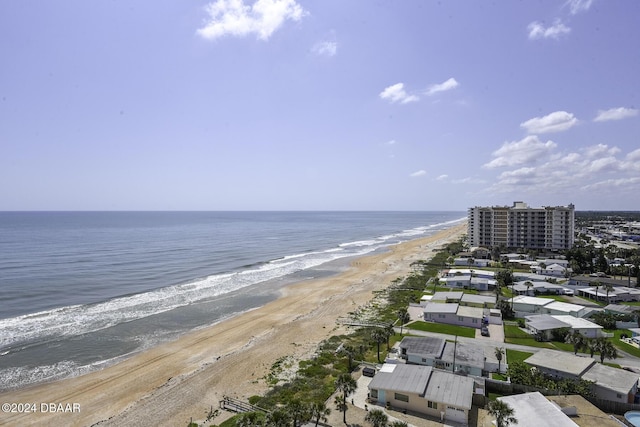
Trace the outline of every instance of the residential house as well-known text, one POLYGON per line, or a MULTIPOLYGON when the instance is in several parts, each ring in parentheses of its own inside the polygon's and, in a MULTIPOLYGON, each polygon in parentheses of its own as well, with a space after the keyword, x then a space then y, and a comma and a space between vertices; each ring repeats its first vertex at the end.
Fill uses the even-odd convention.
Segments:
POLYGON ((369 383, 369 396, 371 401, 380 405, 389 405, 394 408, 403 409, 457 423, 468 424, 469 413, 471 409, 475 383, 472 378, 438 370, 430 366, 426 366, 402 364, 385 364, 369 383))
POLYGON ((555 277, 560 277, 565 278, 572 270, 568 268, 556 263, 553 264, 544 266, 540 265, 535 265, 530 267, 532 273, 548 276, 555 277))
POLYGON ((588 320, 568 315, 556 315, 543 314, 535 315, 525 316, 525 324, 526 328, 531 334, 539 336, 546 341, 552 338, 553 331, 563 329, 569 329, 577 331, 587 338, 594 338, 602 336, 603 327, 588 320))
POLYGON ((404 359, 408 364, 415 364, 428 366, 432 366, 437 368, 454 372, 463 372, 470 375, 478 376, 482 376, 485 370, 485 360, 483 348, 472 344, 447 341, 441 338, 433 337, 404 337, 399 344, 399 352, 400 358, 404 359))
POLYGON ((638 382, 639 376, 624 370, 601 364, 589 357, 577 356, 570 353, 551 350, 542 350, 525 359, 525 362, 535 367, 544 373, 557 378, 581 379, 593 382, 592 391, 596 397, 607 400, 626 403, 633 403, 638 389, 638 382))
POLYGON ((578 427, 578 424, 573 421, 555 404, 551 402, 539 392, 527 393, 500 397, 497 399, 507 404, 514 410, 513 416, 517 419, 517 427, 537 427, 542 426, 565 427, 578 427))
POLYGON ((619 402, 628 403, 634 403, 636 394, 638 390, 638 376, 624 370, 597 363, 596 362, 582 377, 582 379, 594 382, 592 389, 594 395, 602 399, 619 402))
POLYGON ((484 308, 494 308, 496 303, 496 299, 494 296, 490 296, 473 294, 464 294, 460 300, 459 304, 463 306, 468 306, 484 308))
POLYGON ((464 295, 462 291, 442 292, 443 291, 434 293, 432 299, 431 297, 431 302, 438 303, 459 303, 464 295))
POLYGON ((428 302, 424 307, 423 312, 424 320, 439 323, 461 326, 466 326, 480 329, 484 315, 484 309, 476 307, 461 306, 457 303, 446 303, 428 302))

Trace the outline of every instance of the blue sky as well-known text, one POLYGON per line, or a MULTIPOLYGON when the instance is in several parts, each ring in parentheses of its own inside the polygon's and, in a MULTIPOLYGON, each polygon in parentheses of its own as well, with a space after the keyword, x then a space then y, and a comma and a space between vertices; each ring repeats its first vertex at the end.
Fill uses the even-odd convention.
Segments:
POLYGON ((92 1, 0 1, 0 210, 463 210, 476 205, 504 205, 520 199, 534 206, 575 204, 578 210, 640 210, 640 2, 631 0, 515 1, 346 1, 342 0, 92 1))

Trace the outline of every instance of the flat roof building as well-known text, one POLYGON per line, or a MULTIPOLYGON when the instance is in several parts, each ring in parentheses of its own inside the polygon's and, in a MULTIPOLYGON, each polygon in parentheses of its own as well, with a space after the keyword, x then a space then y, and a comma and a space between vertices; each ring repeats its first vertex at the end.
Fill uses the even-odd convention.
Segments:
POLYGON ((468 211, 468 237, 470 246, 480 246, 489 247, 504 246, 508 248, 558 250, 570 249, 574 245, 575 205, 533 208, 522 202, 514 202, 513 206, 472 207, 468 211))

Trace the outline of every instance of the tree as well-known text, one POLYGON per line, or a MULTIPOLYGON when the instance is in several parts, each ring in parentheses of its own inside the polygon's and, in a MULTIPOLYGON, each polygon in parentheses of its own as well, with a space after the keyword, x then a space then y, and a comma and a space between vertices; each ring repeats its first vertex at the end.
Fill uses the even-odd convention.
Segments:
POLYGON ((618 357, 617 350, 611 341, 605 338, 598 338, 599 343, 600 359, 601 363, 604 363, 605 358, 613 360, 618 357))
POLYGON ((527 281, 523 284, 526 286, 526 294, 528 295, 529 290, 532 286, 533 288, 533 283, 531 281, 527 281))
POLYGON ((372 331, 371 336, 371 338, 376 342, 377 346, 377 359, 379 363, 380 361, 380 345, 381 343, 386 341, 386 335, 383 329, 381 328, 376 328, 372 331))
POLYGON ((292 418, 287 410, 283 408, 277 408, 266 415, 266 424, 270 427, 289 427, 292 420, 292 418))
POLYGON ((346 401, 347 397, 351 394, 356 390, 357 386, 356 380, 349 374, 341 374, 336 380, 336 389, 341 392, 342 402, 339 407, 343 414, 343 421, 346 425, 346 417, 347 405, 346 401))
POLYGON ((236 427, 255 427, 264 425, 264 416, 257 412, 248 412, 240 415, 236 421, 236 427))
POLYGON ((613 291, 613 286, 609 283, 605 283, 603 286, 604 291, 605 289, 606 295, 606 303, 609 304, 608 296, 610 291, 613 291))
POLYGON ((397 314, 400 324, 401 330, 400 334, 402 335, 403 331, 403 325, 410 321, 410 316, 408 312, 407 308, 403 307, 403 308, 399 309, 397 314))
POLYGON ((601 282, 599 281, 597 281, 593 283, 593 284, 595 288, 595 294, 596 302, 598 302, 598 291, 601 286, 601 282))
POLYGON ((572 345, 574 350, 574 356, 578 351, 586 346, 586 338, 578 331, 573 329, 568 332, 565 338, 564 342, 572 345))
POLYGON ((365 417, 365 421, 369 422, 373 427, 386 427, 388 421, 388 417, 382 410, 378 409, 373 409, 370 411, 368 411, 365 417))
POLYGON ((311 405, 310 411, 312 418, 315 422, 315 427, 317 427, 320 421, 326 422, 328 420, 328 416, 331 412, 330 408, 327 407, 325 402, 316 402, 311 405))
POLYGON ((496 417, 496 427, 507 427, 512 424, 517 424, 517 419, 513 416, 514 410, 506 403, 499 400, 492 400, 488 406, 488 410, 491 415, 496 417))
POLYGON ((389 427, 408 427, 408 425, 406 422, 397 420, 392 422, 389 425, 389 427))
POLYGON ((497 359, 499 364, 498 369, 498 373, 502 372, 501 371, 501 362, 505 353, 505 352, 504 348, 498 347, 495 348, 495 353, 496 359, 497 359))
POLYGON ((351 372, 353 371, 353 359, 356 354, 356 350, 353 346, 349 345, 342 345, 336 352, 346 355, 348 359, 348 371, 351 372))
POLYGON ((387 352, 389 352, 390 348, 390 339, 395 333, 395 331, 392 323, 388 323, 384 328, 382 328, 385 338, 387 346, 387 352))
POLYGON ((292 419, 292 423, 293 427, 297 427, 299 422, 305 422, 310 420, 310 409, 308 405, 303 403, 299 399, 294 399, 287 404, 286 408, 289 414, 292 419))
POLYGON ((591 359, 592 358, 593 358, 594 353, 598 350, 598 345, 599 347, 598 341, 595 339, 588 339, 586 343, 586 347, 589 351, 591 359))

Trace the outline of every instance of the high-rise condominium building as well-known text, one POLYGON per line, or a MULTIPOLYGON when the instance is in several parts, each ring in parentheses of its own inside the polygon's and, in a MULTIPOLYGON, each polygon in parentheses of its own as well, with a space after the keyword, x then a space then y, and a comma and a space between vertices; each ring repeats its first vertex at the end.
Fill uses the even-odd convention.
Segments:
POLYGON ((523 202, 514 202, 513 206, 472 207, 468 210, 468 239, 471 247, 494 247, 503 245, 508 248, 559 250, 572 248, 574 240, 575 208, 573 204, 563 206, 532 208, 523 202))

